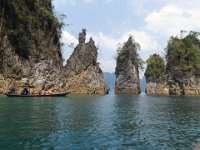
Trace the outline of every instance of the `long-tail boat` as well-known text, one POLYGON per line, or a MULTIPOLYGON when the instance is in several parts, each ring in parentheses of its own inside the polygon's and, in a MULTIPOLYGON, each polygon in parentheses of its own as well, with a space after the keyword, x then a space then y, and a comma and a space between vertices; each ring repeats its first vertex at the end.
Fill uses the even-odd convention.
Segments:
POLYGON ((69 92, 62 92, 64 93, 59 93, 45 94, 18 94, 4 93, 6 96, 11 97, 56 97, 67 96, 65 95, 69 94, 69 92))
POLYGON ((47 91, 35 91, 31 93, 30 90, 30 88, 34 88, 34 86, 32 86, 27 83, 24 85, 19 87, 23 87, 24 89, 21 94, 16 93, 14 88, 9 91, 10 92, 4 93, 4 94, 9 97, 58 97, 65 96, 71 92, 68 92, 54 93, 47 91))

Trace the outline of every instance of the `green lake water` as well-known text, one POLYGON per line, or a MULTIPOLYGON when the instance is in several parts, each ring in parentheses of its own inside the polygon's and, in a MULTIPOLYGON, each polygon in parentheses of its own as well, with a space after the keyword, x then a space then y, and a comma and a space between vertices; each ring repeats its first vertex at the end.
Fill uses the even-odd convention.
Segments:
POLYGON ((73 96, 53 98, 54 97, 44 98, 18 98, 0 97, 0 150, 21 150, 25 149, 32 150, 42 149, 46 150, 53 149, 60 150, 67 149, 71 150, 76 149, 85 149, 89 150, 98 149, 143 150, 188 150, 193 149, 200 140, 200 97, 156 96, 147 96, 143 94, 137 96, 131 95, 118 95, 112 94, 102 96, 73 96))

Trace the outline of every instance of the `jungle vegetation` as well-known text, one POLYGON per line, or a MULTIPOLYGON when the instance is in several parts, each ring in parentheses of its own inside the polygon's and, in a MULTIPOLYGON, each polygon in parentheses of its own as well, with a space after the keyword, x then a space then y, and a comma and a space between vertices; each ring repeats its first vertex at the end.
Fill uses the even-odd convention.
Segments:
POLYGON ((161 56, 157 54, 154 54, 149 57, 149 58, 146 62, 147 64, 147 68, 144 75, 145 75, 147 82, 157 82, 155 83, 165 82, 166 80, 166 68, 165 63, 163 58, 161 58, 161 56))
MULTIPOLYGON (((53 11, 53 7, 51 1, 52 0, 1 0, 0 3, 0 43, 0 50, 2 51, 7 48, 4 43, 4 37, 7 36, 9 40, 12 47, 14 47, 16 53, 20 56, 26 59, 31 55, 32 51, 30 49, 42 44, 41 39, 40 39, 43 35, 47 35, 52 38, 53 41, 59 48, 60 44, 59 40, 61 35, 61 28, 64 23, 57 19, 53 11)), ((41 52, 36 52, 39 53, 41 52)))
POLYGON ((166 52, 167 68, 168 73, 176 78, 185 78, 193 76, 200 76, 200 41, 199 37, 200 33, 199 32, 195 32, 191 31, 187 35, 185 31, 181 31, 181 35, 179 36, 174 37, 172 36, 168 42, 168 44, 166 48, 166 52))
POLYGON ((130 36, 127 42, 123 43, 123 45, 118 47, 117 52, 117 56, 116 58, 117 62, 123 63, 127 61, 128 59, 129 61, 129 56, 135 64, 136 65, 141 69, 143 69, 144 62, 140 57, 138 52, 139 52, 141 48, 139 44, 140 43, 138 43, 134 40, 133 36, 130 35, 130 36))

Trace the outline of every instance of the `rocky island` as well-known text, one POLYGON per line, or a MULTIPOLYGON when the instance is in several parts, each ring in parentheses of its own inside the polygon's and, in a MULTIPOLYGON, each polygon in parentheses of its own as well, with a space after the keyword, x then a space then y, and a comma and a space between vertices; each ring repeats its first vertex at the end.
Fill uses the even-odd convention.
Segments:
POLYGON ((115 93, 118 94, 138 94, 141 92, 140 88, 139 69, 138 71, 139 63, 139 58, 138 51, 140 48, 139 44, 135 42, 132 36, 130 36, 127 42, 123 44, 123 47, 118 49, 118 55, 116 61, 117 61, 117 65, 115 71, 116 76, 115 85, 115 93))
POLYGON ((164 63, 164 60, 158 54, 154 54, 150 56, 150 58, 146 61, 147 65, 147 68, 144 74, 146 79, 147 84, 145 92, 148 94, 153 95, 151 94, 160 95, 167 95, 169 94, 169 90, 167 82, 166 67, 164 63))
POLYGON ((190 32, 189 34, 185 36, 181 35, 180 37, 176 36, 177 37, 171 37, 169 41, 166 49, 167 53, 166 55, 167 61, 167 72, 169 88, 169 94, 182 95, 200 95, 200 46, 199 33, 195 32, 190 32))
POLYGON ((65 67, 65 76, 66 82, 65 86, 66 90, 72 92, 70 93, 87 94, 104 94, 108 93, 109 90, 104 78, 104 75, 97 61, 97 57, 98 53, 97 52, 97 48, 94 41, 91 36, 89 40, 89 42, 85 43, 86 39, 86 31, 84 28, 79 34, 79 43, 74 50, 74 51, 70 57, 67 61, 67 63, 65 67))

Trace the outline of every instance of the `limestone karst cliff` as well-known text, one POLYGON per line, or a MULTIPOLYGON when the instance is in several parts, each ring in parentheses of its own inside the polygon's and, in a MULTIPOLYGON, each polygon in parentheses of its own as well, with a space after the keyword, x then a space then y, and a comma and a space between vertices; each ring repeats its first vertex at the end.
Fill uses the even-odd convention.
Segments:
POLYGON ((140 88, 139 71, 138 69, 140 60, 138 55, 138 51, 140 48, 139 44, 134 41, 133 37, 130 36, 127 42, 125 43, 124 44, 122 48, 119 48, 118 53, 118 55, 116 61, 117 61, 117 65, 115 71, 116 76, 115 87, 115 93, 120 94, 137 94, 141 92, 140 88))
POLYGON ((79 36, 79 43, 76 48, 65 67, 63 65, 63 59, 62 57, 60 40, 62 23, 58 21, 58 20, 54 14, 51 0, 30 1, 28 0, 2 0, 0 3, 0 73, 0 93, 4 93, 9 89, 15 87, 18 93, 23 89, 19 88, 26 83, 34 86, 36 90, 51 90, 55 92, 68 91, 75 93, 104 94, 109 92, 104 79, 104 75, 97 62, 97 49, 92 38, 88 43, 85 43, 86 33, 84 29, 79 36))
POLYGON ((169 41, 166 49, 167 53, 166 57, 167 59, 167 71, 169 88, 169 92, 170 94, 181 95, 200 95, 200 46, 199 33, 195 32, 190 32, 189 34, 185 36, 181 35, 182 36, 171 37, 169 41))
POLYGON ((62 68, 62 56, 60 48, 60 40, 59 42, 61 31, 60 32, 61 24, 54 15, 52 8, 51 0, 30 1, 26 0, 2 0, 0 3, 0 46, 0 93, 7 91, 10 87, 15 87, 20 90, 19 86, 27 82, 35 86, 38 90, 45 89, 45 90, 49 89, 60 90, 62 85, 60 81, 60 71, 62 68))
POLYGON ((86 38, 86 31, 84 28, 79 34, 79 43, 74 50, 74 51, 68 60, 66 66, 65 65, 66 84, 65 86, 67 91, 70 91, 71 93, 86 94, 104 94, 108 93, 109 90, 106 84, 104 77, 104 75, 97 61, 97 55, 98 55, 94 40, 91 37, 88 43, 85 42, 86 38))
POLYGON ((166 67, 163 59, 158 54, 154 54, 149 57, 150 58, 146 61, 147 65, 147 68, 144 74, 146 79, 147 84, 145 92, 148 94, 169 95, 169 90, 167 82, 166 67))

